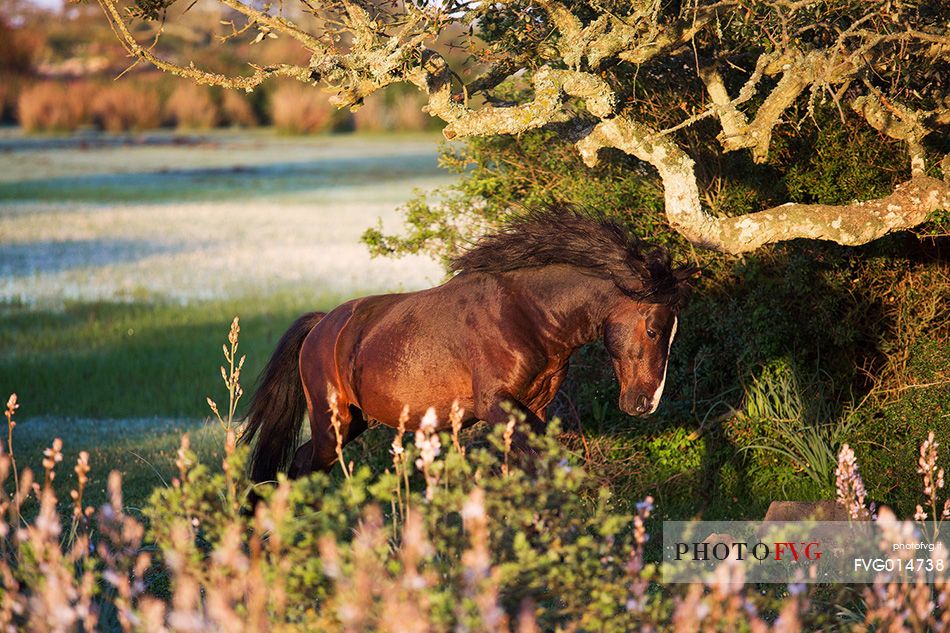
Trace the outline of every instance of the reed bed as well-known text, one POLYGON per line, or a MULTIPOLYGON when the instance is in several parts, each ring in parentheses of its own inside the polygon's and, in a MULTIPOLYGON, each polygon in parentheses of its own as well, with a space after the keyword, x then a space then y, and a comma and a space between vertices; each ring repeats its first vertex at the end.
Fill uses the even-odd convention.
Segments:
POLYGON ((179 129, 189 129, 202 130, 211 129, 219 125, 222 119, 221 113, 218 105, 207 88, 188 82, 181 81, 174 89, 164 106, 165 118, 179 129))
POLYGON ((91 108, 85 94, 74 96, 73 91, 78 85, 55 82, 42 82, 27 88, 20 93, 17 102, 17 116, 20 124, 26 131, 71 131, 91 121, 91 108))
POLYGON ((206 130, 224 125, 247 128, 270 124, 284 134, 315 134, 356 130, 365 132, 422 131, 434 128, 432 119, 422 111, 423 99, 414 93, 375 95, 356 113, 338 110, 325 93, 313 87, 292 83, 283 83, 267 87, 260 98, 233 91, 222 91, 166 78, 132 77, 113 82, 102 82, 91 79, 64 81, 49 80, 36 82, 15 91, 5 83, 0 94, 0 116, 5 102, 15 103, 11 114, 27 132, 68 132, 88 127, 115 133, 144 130, 167 126, 188 130, 206 130))
POLYGON ((307 86, 287 83, 279 86, 271 96, 270 109, 273 124, 279 132, 291 134, 314 134, 329 131, 340 125, 340 117, 346 115, 338 115, 336 109, 330 104, 328 96, 323 92, 307 86))
POLYGON ((160 106, 156 92, 143 86, 134 86, 127 84, 114 84, 99 89, 87 84, 85 91, 86 98, 90 99, 92 112, 99 127, 109 132, 115 133, 146 130, 158 127, 161 121, 160 106))

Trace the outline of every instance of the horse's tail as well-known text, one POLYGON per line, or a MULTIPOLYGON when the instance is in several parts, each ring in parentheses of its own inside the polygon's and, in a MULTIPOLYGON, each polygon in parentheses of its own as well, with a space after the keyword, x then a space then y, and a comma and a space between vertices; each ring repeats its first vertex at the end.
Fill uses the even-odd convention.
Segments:
POLYGON ((256 482, 274 480, 279 471, 285 470, 292 458, 300 440, 302 419, 306 412, 306 402, 303 387, 299 373, 299 355, 305 339, 316 324, 326 315, 322 312, 312 312, 299 317, 282 336, 275 351, 261 375, 247 415, 247 424, 241 438, 241 443, 248 444, 256 437, 260 435, 251 457, 251 477, 256 482))

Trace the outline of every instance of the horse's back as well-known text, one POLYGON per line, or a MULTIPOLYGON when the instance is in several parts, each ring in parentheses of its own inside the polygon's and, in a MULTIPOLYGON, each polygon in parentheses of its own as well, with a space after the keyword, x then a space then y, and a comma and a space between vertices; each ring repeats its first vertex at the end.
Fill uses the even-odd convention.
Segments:
POLYGON ((492 301, 490 282, 454 278, 442 286, 411 293, 369 296, 347 302, 331 311, 312 331, 301 352, 301 377, 315 397, 325 395, 325 383, 331 383, 347 403, 359 407, 367 417, 395 426, 404 405, 409 405, 412 420, 416 421, 429 406, 435 407, 443 421, 454 400, 470 411, 472 407, 472 366, 481 352, 481 341, 497 316, 492 314, 498 301, 492 301))

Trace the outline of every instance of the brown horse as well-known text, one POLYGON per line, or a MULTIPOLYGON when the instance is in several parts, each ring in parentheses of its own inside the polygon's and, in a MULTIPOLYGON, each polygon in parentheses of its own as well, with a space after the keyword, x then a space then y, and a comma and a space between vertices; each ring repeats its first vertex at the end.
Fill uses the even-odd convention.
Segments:
POLYGON ((467 412, 467 425, 481 419, 493 424, 509 419, 501 404, 507 402, 523 412, 535 429, 543 428, 545 413, 565 376, 571 355, 581 346, 603 337, 621 388, 619 408, 632 416, 655 412, 663 392, 670 349, 693 269, 671 269, 669 255, 661 248, 646 249, 616 224, 598 221, 567 209, 531 213, 504 231, 485 237, 451 264, 457 274, 441 286, 417 292, 372 296, 352 300, 327 313, 314 312, 300 317, 283 336, 263 375, 250 407, 244 442, 259 436, 252 458, 252 476, 255 481, 271 480, 292 461, 291 476, 329 468, 336 459, 336 432, 332 426, 327 390, 335 391, 341 434, 348 443, 365 430, 370 419, 395 427, 405 405, 410 409, 412 430, 430 405, 444 421, 454 400, 467 412), (298 449, 303 414, 308 412, 313 438, 298 449))

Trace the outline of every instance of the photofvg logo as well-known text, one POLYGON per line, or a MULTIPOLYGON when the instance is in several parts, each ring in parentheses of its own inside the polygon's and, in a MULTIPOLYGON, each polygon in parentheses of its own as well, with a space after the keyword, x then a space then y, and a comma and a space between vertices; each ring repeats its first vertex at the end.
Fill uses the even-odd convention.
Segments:
POLYGON ((663 523, 663 559, 661 565, 662 581, 668 583, 720 582, 724 576, 747 583, 865 583, 876 581, 882 573, 897 582, 932 582, 946 571, 950 579, 950 561, 946 560, 948 549, 938 543, 950 543, 950 530, 926 538, 912 522, 884 525, 870 521, 682 522, 668 521, 663 523))
POLYGON ((787 541, 757 542, 737 541, 727 534, 714 534, 699 542, 678 542, 674 544, 676 561, 688 560, 708 562, 732 560, 743 561, 751 558, 760 562, 771 560, 782 562, 818 561, 822 555, 820 542, 816 541, 803 542, 787 541))

